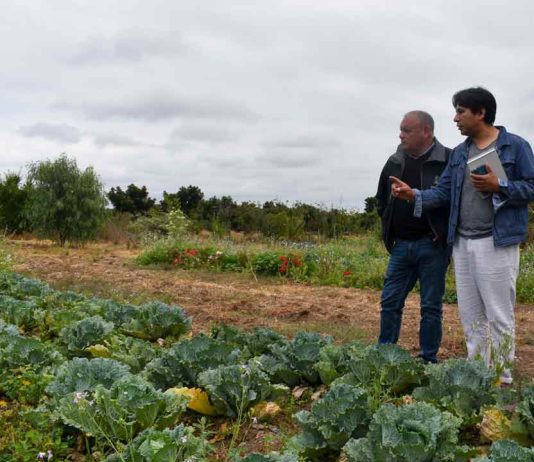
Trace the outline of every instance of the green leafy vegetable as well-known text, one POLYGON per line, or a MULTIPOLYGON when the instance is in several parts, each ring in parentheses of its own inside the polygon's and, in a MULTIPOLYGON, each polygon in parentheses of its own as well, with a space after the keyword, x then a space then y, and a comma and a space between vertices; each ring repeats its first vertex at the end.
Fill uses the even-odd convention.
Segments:
POLYGON ((349 462, 375 462, 379 461, 412 462, 459 462, 468 461, 470 457, 476 454, 476 450, 460 445, 458 441, 458 432, 461 420, 449 413, 440 411, 432 405, 427 403, 414 403, 397 408, 391 404, 384 404, 374 415, 370 425, 367 437, 358 439, 350 439, 343 449, 349 462))
POLYGON ((492 444, 489 455, 485 457, 474 459, 473 462, 534 462, 534 448, 526 448, 522 447, 514 441, 502 440, 492 444))
POLYGON ((172 337, 177 338, 191 330, 191 318, 187 317, 184 311, 181 307, 173 305, 169 305, 159 302, 149 302, 139 306, 133 317, 120 326, 126 334, 131 336, 154 341, 160 338, 172 337))
POLYGON ((197 377, 199 373, 206 370, 215 368, 221 365, 235 364, 241 355, 241 351, 236 349, 235 345, 222 342, 203 335, 198 335, 191 339, 178 342, 160 357, 150 362, 146 367, 144 373, 149 380, 158 388, 167 388, 179 386, 198 387, 197 377))
POLYGON ((246 365, 237 365, 223 366, 200 373, 198 377, 198 383, 207 391, 211 401, 221 414, 231 417, 239 417, 248 409, 259 402, 264 400, 270 395, 271 389, 269 378, 253 363, 246 365))
POLYGON ((230 326, 225 324, 220 324, 211 328, 211 336, 215 339, 235 344, 243 350, 245 349, 249 351, 251 358, 262 354, 271 352, 272 345, 282 345, 287 343, 288 341, 284 336, 269 328, 259 327, 250 332, 238 328, 234 326, 230 326))
POLYGON ((348 373, 348 365, 351 360, 356 359, 362 356, 365 347, 366 346, 359 342, 353 342, 341 345, 329 344, 321 348, 319 355, 320 359, 314 366, 320 376, 322 383, 329 385, 337 378, 342 376, 348 373))
POLYGON ((339 384, 333 386, 322 398, 312 404, 311 411, 300 411, 294 416, 303 431, 292 440, 295 447, 306 457, 313 460, 323 460, 326 456, 339 453, 341 449, 350 438, 362 436, 366 433, 371 416, 370 406, 367 392, 363 389, 346 384, 339 384))
POLYGON ((461 418, 464 426, 471 426, 480 422, 482 418, 481 407, 495 403, 495 391, 494 384, 496 379, 495 372, 487 367, 483 362, 479 361, 459 359, 450 359, 440 364, 432 364, 427 366, 426 373, 429 379, 429 385, 415 390, 413 394, 414 399, 432 403, 442 410, 446 410, 461 418))
POLYGON ((105 321, 99 316, 95 316, 85 318, 70 325, 62 329, 60 333, 60 341, 65 344, 68 352, 72 355, 79 355, 84 353, 85 348, 91 345, 102 343, 105 339, 109 337, 114 328, 113 324, 105 321))
POLYGON ((394 344, 370 345, 354 358, 349 359, 347 366, 350 373, 338 379, 333 383, 347 383, 362 387, 368 391, 372 401, 372 408, 377 409, 383 401, 403 393, 408 393, 422 381, 424 367, 421 361, 412 358, 407 351, 394 344))
POLYGON ((320 350, 326 345, 332 343, 333 339, 329 336, 325 336, 315 333, 299 332, 291 342, 281 345, 278 344, 272 345, 270 354, 260 356, 259 360, 261 367, 269 376, 271 380, 276 383, 284 383, 290 386, 294 386, 303 381, 313 384, 319 383, 320 377, 317 371, 314 367, 318 361, 320 356, 320 350))
POLYGON ((105 462, 187 462, 206 461, 205 454, 204 442, 194 436, 192 429, 181 424, 173 429, 157 430, 151 429, 146 430, 137 436, 122 455, 114 455, 107 458, 105 462))
POLYGON ((64 363, 59 367, 54 379, 47 388, 47 392, 55 399, 59 399, 70 393, 79 392, 87 392, 96 389, 97 385, 101 385, 108 390, 116 381, 129 372, 129 367, 112 359, 102 358, 97 358, 90 360, 86 358, 75 358, 64 363))
POLYGON ((44 311, 37 306, 33 300, 21 300, 5 295, 0 295, 0 319, 3 319, 5 322, 17 325, 25 330, 29 330, 37 326, 43 322, 44 316, 44 311))
POLYGON ((187 399, 173 394, 167 394, 157 391, 147 382, 138 376, 126 374, 108 389, 98 384, 92 392, 79 392, 69 393, 59 401, 59 405, 56 412, 66 424, 76 427, 85 433, 111 440, 131 441, 139 432, 150 427, 161 428, 168 426, 175 425, 187 406, 187 399))

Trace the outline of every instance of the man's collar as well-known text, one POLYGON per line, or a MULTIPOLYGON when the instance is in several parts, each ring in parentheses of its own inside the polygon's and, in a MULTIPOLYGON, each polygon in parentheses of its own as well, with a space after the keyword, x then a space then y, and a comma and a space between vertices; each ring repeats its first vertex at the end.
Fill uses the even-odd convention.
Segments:
POLYGON ((405 154, 413 159, 417 159, 426 155, 435 147, 436 143, 435 139, 433 139, 433 141, 431 145, 422 153, 418 155, 414 155, 407 152, 405 154))

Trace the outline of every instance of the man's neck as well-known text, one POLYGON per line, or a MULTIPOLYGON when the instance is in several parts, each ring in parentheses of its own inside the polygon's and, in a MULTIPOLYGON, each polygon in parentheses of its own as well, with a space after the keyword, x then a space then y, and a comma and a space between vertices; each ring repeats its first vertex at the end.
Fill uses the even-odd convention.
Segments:
POLYGON ((406 154, 415 159, 416 159, 426 154, 431 148, 434 144, 434 139, 433 139, 428 143, 426 144, 424 148, 419 150, 416 152, 406 152, 406 154))
POLYGON ((499 129, 498 129, 492 125, 484 125, 478 133, 472 136, 473 141, 478 149, 483 149, 487 147, 493 143, 497 138, 499 134, 499 129))

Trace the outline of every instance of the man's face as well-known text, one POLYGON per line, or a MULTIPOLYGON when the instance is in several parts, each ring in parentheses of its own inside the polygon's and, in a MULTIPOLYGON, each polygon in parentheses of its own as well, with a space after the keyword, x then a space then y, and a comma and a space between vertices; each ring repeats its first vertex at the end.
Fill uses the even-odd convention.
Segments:
POLYGON ((462 135, 467 136, 471 136, 477 133, 479 128, 484 124, 484 109, 479 113, 473 113, 471 109, 458 105, 455 108, 456 113, 454 118, 454 122, 455 122, 462 135))
POLYGON ((403 119, 400 126, 400 132, 399 136, 402 148, 407 152, 411 154, 421 154, 428 143, 428 130, 423 125, 416 115, 406 115, 403 119))

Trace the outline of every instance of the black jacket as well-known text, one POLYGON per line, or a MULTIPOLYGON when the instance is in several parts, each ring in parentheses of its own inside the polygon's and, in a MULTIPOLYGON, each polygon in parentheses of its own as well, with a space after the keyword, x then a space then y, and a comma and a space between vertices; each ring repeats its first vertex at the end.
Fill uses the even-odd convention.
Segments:
MULTIPOLYGON (((391 182, 388 176, 394 176, 398 178, 402 178, 405 162, 404 163, 405 155, 400 145, 396 153, 389 158, 384 167, 380 176, 376 197, 377 199, 377 211, 382 221, 382 237, 387 250, 390 252, 394 243, 391 233, 391 229, 392 217, 394 212, 396 199, 391 194, 391 182)), ((422 189, 427 189, 437 184, 438 180, 446 166, 450 155, 451 149, 445 147, 435 139, 435 144, 427 160, 423 162, 421 176, 422 189)), ((434 235, 445 247, 448 228, 449 207, 442 207, 423 212, 423 216, 427 219, 434 235)))

